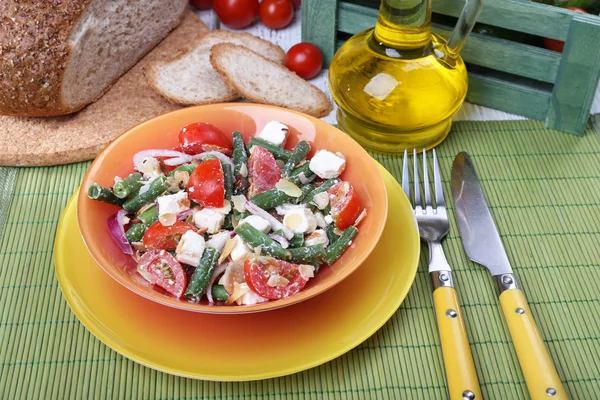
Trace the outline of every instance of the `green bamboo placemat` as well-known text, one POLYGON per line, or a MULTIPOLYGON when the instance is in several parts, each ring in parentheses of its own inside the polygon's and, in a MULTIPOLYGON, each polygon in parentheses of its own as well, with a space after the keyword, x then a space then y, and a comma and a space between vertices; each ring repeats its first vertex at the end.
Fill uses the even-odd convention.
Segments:
MULTIPOLYGON (((48 168, 0 169, 0 381, 0 399, 63 399, 67 398, 130 399, 370 399, 445 399, 445 386, 441 354, 433 314, 430 286, 423 255, 414 286, 401 308, 385 326, 366 342, 338 359, 307 371, 282 378, 246 383, 205 382, 172 376, 143 367, 117 354, 90 335, 69 310, 56 281, 52 259, 53 238, 62 208, 78 185, 88 163, 48 168)), ((448 182, 453 157, 460 150, 471 153, 505 246, 563 382, 573 399, 600 399, 600 212, 600 139, 593 119, 584 138, 548 131, 536 121, 458 122, 449 138, 438 148, 448 202, 452 205, 448 182)), ((486 271, 465 259, 454 216, 451 212, 451 230, 444 247, 455 274, 483 394, 488 399, 527 399, 526 387, 497 300, 494 284, 486 271)), ((375 155, 396 177, 400 176, 401 158, 375 155)))

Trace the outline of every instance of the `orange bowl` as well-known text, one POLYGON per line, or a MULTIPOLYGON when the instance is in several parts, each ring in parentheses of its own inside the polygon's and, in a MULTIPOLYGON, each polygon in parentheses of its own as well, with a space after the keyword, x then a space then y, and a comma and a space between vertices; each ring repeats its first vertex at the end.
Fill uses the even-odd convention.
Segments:
POLYGON ((297 303, 317 295, 336 285, 358 268, 375 247, 383 231, 387 215, 387 194, 383 178, 375 162, 362 147, 347 135, 323 121, 300 113, 276 107, 252 104, 232 103, 185 108, 153 118, 134 127, 122 134, 105 148, 93 162, 85 176, 80 189, 78 204, 78 223, 84 241, 92 256, 105 272, 121 284, 139 295, 168 306, 198 312, 224 314, 247 313, 274 309, 297 303), (367 217, 360 223, 358 236, 340 259, 331 266, 323 267, 301 292, 288 298, 247 306, 229 306, 210 304, 204 299, 199 303, 179 300, 156 289, 136 273, 136 262, 128 255, 124 254, 110 236, 106 224, 108 217, 117 211, 119 207, 88 199, 87 191, 92 182, 109 187, 113 185, 115 176, 126 176, 133 171, 133 155, 141 150, 152 149, 170 149, 178 145, 178 133, 184 125, 194 122, 206 122, 216 126, 226 133, 240 130, 246 142, 272 120, 276 120, 290 127, 290 136, 285 147, 291 148, 302 139, 310 142, 313 150, 324 149, 343 152, 347 160, 347 166, 341 177, 353 185, 367 211, 367 217))

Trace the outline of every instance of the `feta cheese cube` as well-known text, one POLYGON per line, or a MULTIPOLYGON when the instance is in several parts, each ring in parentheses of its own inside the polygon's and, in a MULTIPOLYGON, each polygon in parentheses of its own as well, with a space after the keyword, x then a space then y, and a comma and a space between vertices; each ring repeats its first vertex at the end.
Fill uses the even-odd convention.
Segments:
POLYGON ((165 226, 171 226, 176 222, 178 213, 189 209, 190 203, 188 195, 185 191, 181 191, 172 195, 160 196, 157 200, 159 213, 158 214, 160 223, 165 226))
POLYGON ((307 246, 311 246, 315 245, 322 244, 325 246, 329 246, 329 240, 326 233, 323 229, 317 229, 305 238, 304 245, 307 246))
POLYGON ((210 208, 205 208, 194 213, 194 223, 197 227, 201 229, 205 228, 209 234, 213 234, 218 232, 221 228, 224 222, 225 216, 224 214, 214 210, 210 208))
POLYGON ((198 265, 205 249, 205 241, 203 236, 191 230, 189 230, 183 234, 176 249, 176 259, 181 262, 195 267, 198 265))
POLYGON ((222 251, 225 245, 227 240, 230 236, 231 232, 229 231, 223 231, 216 234, 212 235, 210 239, 206 242, 206 245, 212 247, 218 251, 222 251))
POLYGON ((331 215, 327 215, 324 217, 325 223, 329 225, 329 224, 333 223, 333 219, 331 215))
POLYGON ((267 234, 271 230, 271 226, 270 222, 263 218, 259 216, 253 215, 251 215, 239 221, 239 224, 246 223, 248 223, 255 228, 263 233, 267 234))
POLYGON ((154 178, 163 174, 160 168, 160 163, 156 158, 152 157, 145 157, 141 162, 139 170, 146 179, 154 178))
POLYGON ((343 171, 345 169, 346 163, 345 159, 327 150, 319 150, 310 161, 309 169, 322 179, 328 179, 337 178, 343 171))
POLYGON ((303 209, 307 207, 303 204, 299 204, 297 205, 293 204, 286 203, 276 206, 276 211, 278 215, 284 215, 294 210, 303 209))
POLYGON ((314 216, 317 222, 317 226, 320 228, 324 228, 328 225, 327 224, 322 213, 317 211, 317 212, 314 213, 314 216))
POLYGON ((308 208, 303 208, 290 211, 289 213, 285 214, 283 221, 284 226, 286 227, 296 234, 300 234, 313 232, 317 226, 317 222, 313 214, 308 208))
POLYGON ((248 257, 253 255, 252 251, 243 241, 240 236, 236 236, 233 240, 235 241, 235 245, 230 255, 232 260, 235 262, 243 261, 248 257))
POLYGON ((257 137, 268 142, 273 144, 277 146, 283 147, 287 139, 289 132, 289 128, 285 125, 279 122, 275 121, 271 121, 264 127, 257 137))

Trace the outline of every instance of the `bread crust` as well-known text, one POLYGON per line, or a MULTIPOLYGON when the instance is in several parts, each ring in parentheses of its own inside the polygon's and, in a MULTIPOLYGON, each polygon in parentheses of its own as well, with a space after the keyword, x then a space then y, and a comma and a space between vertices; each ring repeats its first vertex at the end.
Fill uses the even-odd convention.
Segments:
MULTIPOLYGON (((68 41, 71 30, 92 0, 1 0, 0 5, 0 115, 25 116, 59 116, 75 112, 86 106, 70 108, 62 102, 62 82, 71 51, 68 41)), ((171 29, 175 27, 183 17, 186 7, 171 29)), ((141 54, 136 62, 145 55, 141 54)), ((109 85, 102 94, 109 89, 109 85)))

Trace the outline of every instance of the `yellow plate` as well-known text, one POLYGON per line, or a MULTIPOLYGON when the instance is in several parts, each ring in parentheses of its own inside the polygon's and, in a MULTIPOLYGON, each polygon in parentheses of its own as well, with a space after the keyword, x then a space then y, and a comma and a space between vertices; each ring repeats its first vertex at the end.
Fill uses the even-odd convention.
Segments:
POLYGON ((384 232, 376 248, 360 268, 342 282, 321 295, 292 306, 261 313, 237 315, 202 314, 167 307, 139 296, 120 285, 105 273, 94 261, 85 246, 78 228, 76 211, 77 197, 73 195, 63 213, 56 236, 54 258, 57 277, 64 296, 73 312, 92 334, 117 352, 143 365, 172 374, 208 380, 233 381, 264 379, 295 373, 324 363, 347 352, 371 336, 395 313, 407 294, 416 274, 420 245, 409 203, 397 182, 381 167, 388 191, 389 213, 384 232))

